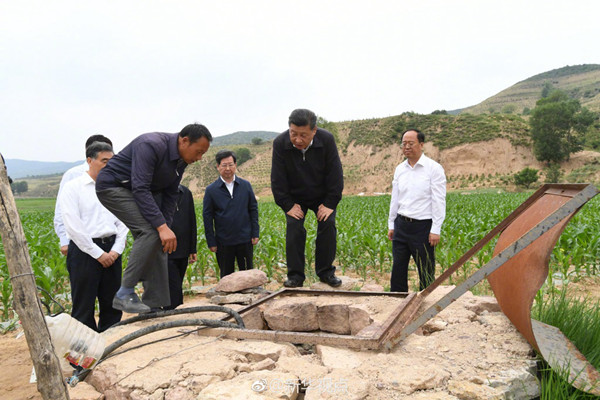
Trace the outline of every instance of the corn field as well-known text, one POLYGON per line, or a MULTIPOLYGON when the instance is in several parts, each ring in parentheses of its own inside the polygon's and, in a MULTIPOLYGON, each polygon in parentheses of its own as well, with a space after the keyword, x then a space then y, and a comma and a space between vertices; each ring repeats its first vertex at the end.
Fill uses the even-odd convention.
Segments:
MULTIPOLYGON (((387 219, 390 197, 384 195, 373 197, 345 196, 338 207, 337 216, 338 241, 336 265, 340 274, 351 274, 367 280, 376 278, 388 291, 391 266, 391 243, 387 238, 387 219)), ((445 270, 528 197, 530 193, 473 193, 469 194, 449 193, 447 199, 447 215, 443 226, 440 245, 435 249, 439 272, 445 270)), ((64 258, 60 253, 57 239, 53 230, 53 201, 48 200, 47 205, 33 210, 18 205, 38 286, 49 293, 68 309, 70 304, 70 287, 64 258)), ((573 218, 560 238, 553 252, 550 263, 550 275, 559 271, 571 280, 600 274, 600 199, 594 198, 573 218)), ((282 282, 285 277, 285 215, 272 201, 260 201, 259 205, 260 241, 255 248, 254 264, 274 280, 282 282)), ((189 267, 184 285, 188 287, 214 283, 219 275, 215 255, 208 250, 204 237, 201 204, 197 204, 198 230, 198 261, 189 267)), ((0 247, 0 320, 4 328, 17 320, 12 307, 12 289, 8 275, 3 247, 0 247)), ((458 283, 490 260, 495 242, 491 241, 451 278, 451 283, 458 283)), ((316 233, 316 219, 310 211, 305 224, 307 230, 306 262, 308 266, 314 263, 314 241, 316 233)), ((307 280, 315 282, 314 268, 306 266, 307 280)), ((124 267, 132 238, 124 254, 124 267)))

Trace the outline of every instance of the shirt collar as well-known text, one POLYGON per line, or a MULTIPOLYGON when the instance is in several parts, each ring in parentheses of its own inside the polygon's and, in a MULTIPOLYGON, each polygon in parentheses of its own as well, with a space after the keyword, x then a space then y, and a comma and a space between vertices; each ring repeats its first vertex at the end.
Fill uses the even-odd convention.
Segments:
POLYGON ((406 165, 406 167, 415 168, 417 165, 426 166, 427 158, 423 152, 415 164, 414 167, 411 167, 407 159, 404 161, 406 165))
POLYGON ((297 149, 304 153, 305 152, 313 145, 314 139, 315 138, 313 138, 307 147, 303 149, 298 149, 292 142, 292 146, 297 149))
POLYGON ((86 172, 81 176, 83 176, 82 180, 85 181, 82 183, 86 184, 90 184, 90 183, 95 185, 95 182, 89 174, 90 173, 86 172))
POLYGON ((230 184, 234 184, 236 181, 236 176, 234 173, 233 179, 231 183, 226 182, 220 175, 219 178, 225 185, 230 184))

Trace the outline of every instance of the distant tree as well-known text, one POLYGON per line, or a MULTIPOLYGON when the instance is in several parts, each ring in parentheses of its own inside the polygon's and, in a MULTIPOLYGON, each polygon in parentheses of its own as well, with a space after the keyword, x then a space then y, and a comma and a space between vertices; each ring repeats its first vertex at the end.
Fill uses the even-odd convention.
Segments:
POLYGON ((544 171, 545 175, 545 183, 556 183, 560 182, 561 176, 563 175, 561 170, 559 164, 555 163, 551 163, 544 171))
POLYGON ((339 145, 338 129, 336 123, 327 120, 323 117, 321 116, 317 116, 317 126, 326 130, 332 133, 336 141, 339 145))
POLYGON ((436 110, 432 112, 431 115, 448 115, 448 112, 445 110, 436 110))
POLYGON ((530 185, 538 181, 538 171, 539 170, 527 167, 518 172, 514 174, 514 181, 516 185, 524 187, 528 189, 530 185))
POLYGON ((25 181, 17 181, 19 182, 14 182, 10 185, 13 192, 16 195, 24 193, 28 191, 28 183, 25 181))
POLYGON ((553 89, 553 87, 551 83, 549 82, 545 82, 541 92, 541 98, 547 98, 553 89))
POLYGON ((237 166, 241 165, 252 158, 250 151, 248 148, 242 147, 243 148, 239 148, 235 151, 237 158, 237 166))
POLYGON ((531 109, 528 107, 524 107, 522 113, 522 115, 530 115, 531 113, 531 109))
POLYGON ((542 98, 536 102, 536 106, 532 111, 530 122, 534 154, 539 161, 550 163, 558 163, 570 159, 570 154, 581 150, 584 136, 588 128, 594 121, 593 114, 581 106, 578 100, 569 98, 565 92, 555 89, 546 97, 542 98))
POLYGON ((254 137, 251 142, 252 142, 253 145, 261 145, 263 143, 263 139, 259 137, 254 137))

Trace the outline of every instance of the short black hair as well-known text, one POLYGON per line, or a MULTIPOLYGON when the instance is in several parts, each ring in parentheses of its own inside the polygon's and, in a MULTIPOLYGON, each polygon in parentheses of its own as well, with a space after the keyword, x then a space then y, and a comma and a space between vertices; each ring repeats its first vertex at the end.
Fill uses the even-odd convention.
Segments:
POLYGON ((311 130, 315 128, 317 119, 316 115, 313 111, 306 109, 294 109, 290 115, 288 121, 288 126, 293 124, 299 127, 309 125, 311 130))
POLYGON ((215 158, 217 165, 220 165, 220 162, 224 159, 229 157, 233 157, 234 163, 237 163, 237 158, 234 152, 230 150, 224 149, 219 151, 218 151, 215 157, 215 158))
POLYGON ((419 130, 418 129, 410 128, 411 129, 407 129, 402 135, 403 138, 404 134, 410 131, 413 131, 417 133, 417 138, 419 143, 424 143, 425 141, 425 134, 419 130))
POLYGON ((201 138, 204 137, 211 143, 213 139, 211 134, 209 131, 204 125, 196 123, 187 125, 183 128, 179 134, 179 137, 189 137, 190 143, 194 143, 201 138))
POLYGON ((86 141, 85 146, 86 150, 92 143, 97 142, 101 142, 109 144, 112 148, 113 144, 112 141, 108 138, 102 135, 98 134, 90 136, 86 141))
POLYGON ((109 152, 113 153, 113 149, 112 146, 107 143, 98 141, 96 141, 89 145, 86 149, 86 158, 89 158, 96 159, 98 155, 98 153, 103 152, 109 152))

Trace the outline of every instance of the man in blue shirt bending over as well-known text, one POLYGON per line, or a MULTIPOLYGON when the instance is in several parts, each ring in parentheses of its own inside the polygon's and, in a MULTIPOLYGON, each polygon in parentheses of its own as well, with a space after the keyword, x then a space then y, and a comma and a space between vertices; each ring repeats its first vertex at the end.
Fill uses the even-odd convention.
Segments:
POLYGON ((101 170, 96 181, 96 190, 99 201, 129 228, 134 238, 126 269, 123 274, 121 286, 113 300, 113 307, 129 313, 142 313, 170 305, 167 256, 176 250, 177 244, 176 236, 170 227, 175 209, 179 185, 186 166, 199 160, 208 149, 213 138, 205 126, 198 124, 189 124, 179 133, 147 133, 139 136, 110 160, 105 168, 101 170), (141 302, 133 289, 139 281, 143 282, 144 290, 141 302))
POLYGON ((234 265, 236 258, 239 271, 253 268, 253 246, 257 244, 259 240, 258 210, 257 203, 253 190, 249 182, 235 175, 237 164, 236 154, 228 150, 221 150, 216 155, 217 170, 221 176, 206 188, 203 204, 203 216, 207 245, 211 251, 216 253, 221 278, 234 272, 234 265))

